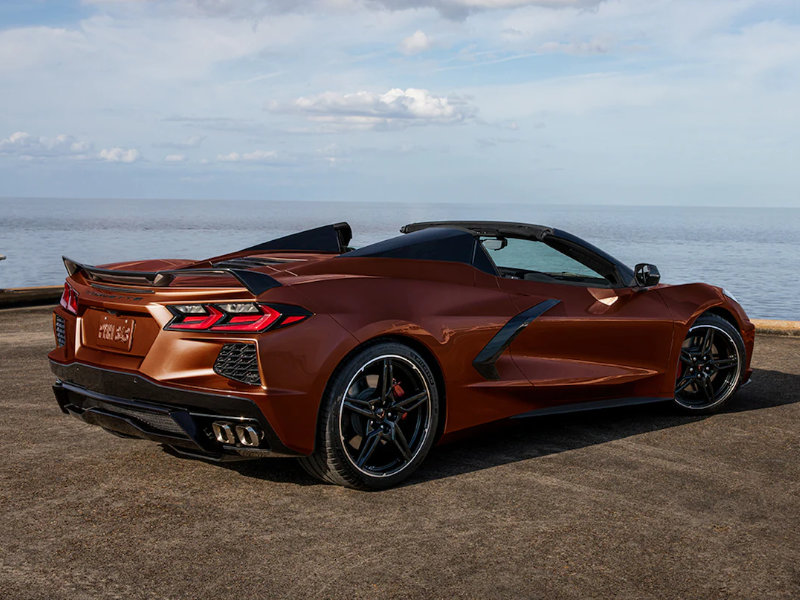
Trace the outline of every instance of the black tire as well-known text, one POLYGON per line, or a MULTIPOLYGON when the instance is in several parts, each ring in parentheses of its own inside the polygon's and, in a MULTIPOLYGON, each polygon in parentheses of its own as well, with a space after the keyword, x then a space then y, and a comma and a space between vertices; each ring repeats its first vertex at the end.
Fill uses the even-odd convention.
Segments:
POLYGON ((396 485, 411 475, 424 460, 433 444, 439 417, 439 397, 435 377, 423 357, 410 347, 394 342, 380 342, 366 347, 345 361, 334 374, 323 399, 319 418, 316 448, 313 454, 298 461, 309 474, 325 482, 363 490, 385 489, 396 485))
POLYGON ((741 384, 745 363, 746 354, 743 339, 738 329, 725 319, 715 314, 708 313, 700 316, 690 328, 683 343, 675 377, 676 385, 674 401, 680 411, 691 414, 709 414, 719 411, 730 399, 741 384))

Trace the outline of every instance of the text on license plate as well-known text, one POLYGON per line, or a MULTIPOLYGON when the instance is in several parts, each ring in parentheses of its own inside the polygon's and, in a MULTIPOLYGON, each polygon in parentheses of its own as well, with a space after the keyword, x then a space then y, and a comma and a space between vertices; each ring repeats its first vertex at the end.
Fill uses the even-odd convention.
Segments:
POLYGON ((97 338, 98 345, 127 351, 131 350, 133 333, 135 321, 131 318, 123 318, 110 315, 104 315, 98 327, 97 338))

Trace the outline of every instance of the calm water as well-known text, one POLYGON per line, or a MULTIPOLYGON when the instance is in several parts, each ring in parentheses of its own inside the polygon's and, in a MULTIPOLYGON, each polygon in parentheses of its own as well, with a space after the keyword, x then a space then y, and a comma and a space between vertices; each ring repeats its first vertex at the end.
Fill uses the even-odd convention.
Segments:
POLYGON ((702 281, 724 286, 738 298, 751 317, 800 320, 800 209, 638 207, 602 206, 410 204, 329 202, 297 202, 293 203, 240 201, 223 203, 212 201, 28 200, 0 199, 0 253, 8 257, 0 263, 0 288, 57 284, 65 277, 61 254, 91 264, 141 258, 202 258, 224 253, 299 230, 346 219, 354 230, 353 245, 360 246, 397 234, 400 226, 413 221, 447 219, 485 219, 530 222, 562 228, 592 242, 633 267, 636 262, 656 263, 666 283, 702 281))

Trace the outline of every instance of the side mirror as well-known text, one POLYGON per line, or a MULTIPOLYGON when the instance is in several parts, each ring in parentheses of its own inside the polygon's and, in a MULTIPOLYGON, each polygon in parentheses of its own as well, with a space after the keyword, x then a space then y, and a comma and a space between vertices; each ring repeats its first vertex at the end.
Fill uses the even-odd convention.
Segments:
POLYGON ((503 237, 498 238, 488 238, 483 240, 483 244, 486 249, 495 251, 500 250, 506 247, 508 243, 507 239, 503 237))
POLYGON ((642 287, 649 287, 658 284, 660 280, 660 274, 658 269, 655 265, 646 263, 641 263, 636 265, 634 270, 635 280, 638 285, 642 287))

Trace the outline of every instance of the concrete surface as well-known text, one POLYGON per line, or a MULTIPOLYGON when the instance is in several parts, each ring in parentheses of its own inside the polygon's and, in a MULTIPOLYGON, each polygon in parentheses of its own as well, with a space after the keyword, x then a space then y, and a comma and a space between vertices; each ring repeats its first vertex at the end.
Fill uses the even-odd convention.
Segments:
POLYGON ((0 311, 0 597, 5 598, 402 598, 800 598, 800 339, 763 336, 757 337, 754 383, 740 391, 723 413, 704 418, 677 415, 666 405, 522 421, 435 449, 415 478, 402 488, 379 493, 363 493, 315 483, 289 458, 225 467, 170 456, 152 443, 118 438, 60 413, 49 389, 52 379, 44 356, 53 344, 48 310, 31 308, 0 311))

